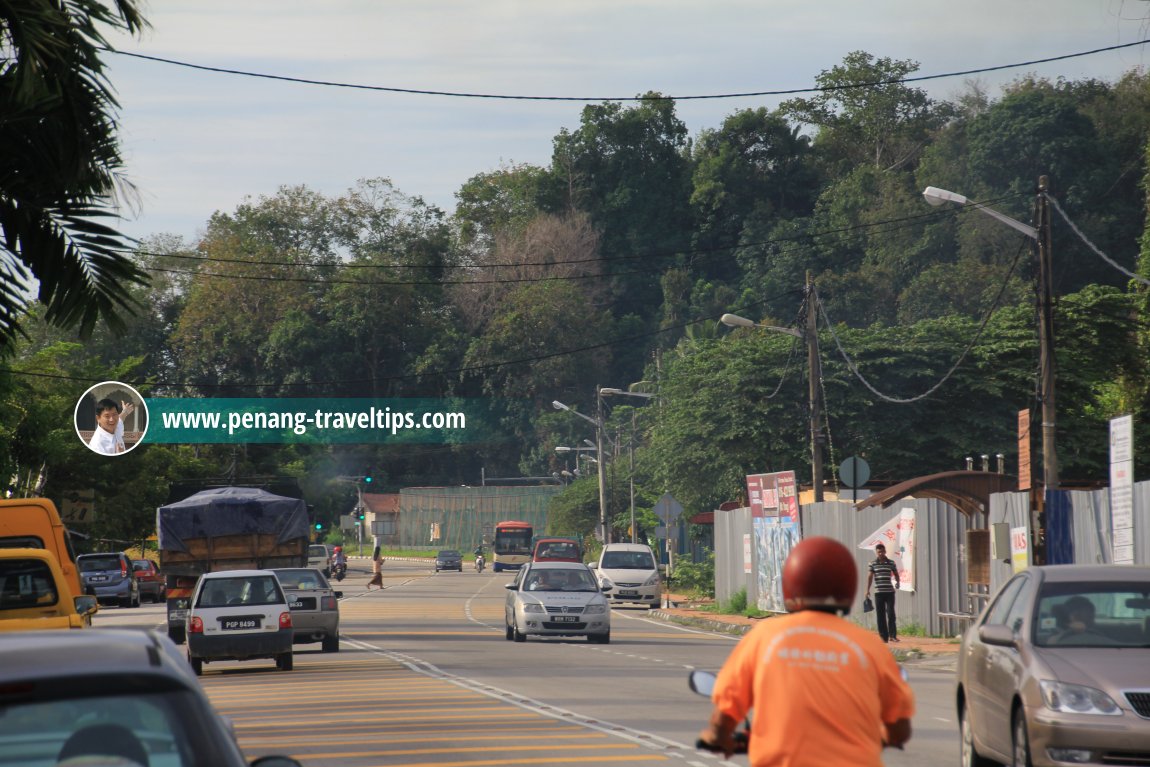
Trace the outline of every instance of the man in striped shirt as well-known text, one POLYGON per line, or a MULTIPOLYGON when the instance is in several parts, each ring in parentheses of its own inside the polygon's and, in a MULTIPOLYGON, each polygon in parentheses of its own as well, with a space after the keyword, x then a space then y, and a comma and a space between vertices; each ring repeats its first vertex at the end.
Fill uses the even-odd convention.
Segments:
POLYGON ((896 591, 900 585, 899 571, 893 560, 887 558, 884 544, 880 543, 875 547, 876 559, 868 565, 868 577, 866 591, 866 596, 870 596, 872 582, 875 590, 874 598, 878 632, 883 642, 898 642, 895 606, 896 591))

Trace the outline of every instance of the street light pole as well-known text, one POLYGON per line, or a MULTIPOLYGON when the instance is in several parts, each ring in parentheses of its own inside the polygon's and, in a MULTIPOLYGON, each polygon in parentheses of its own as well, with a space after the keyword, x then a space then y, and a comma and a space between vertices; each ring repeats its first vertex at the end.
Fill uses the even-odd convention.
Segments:
MULTIPOLYGON (((1036 226, 1030 226, 983 205, 973 203, 977 209, 1031 238, 1036 244, 1038 267, 1038 295, 1040 363, 1039 381, 1042 425, 1043 481, 1046 489, 1058 489, 1060 482, 1056 446, 1055 367, 1050 221, 1047 199, 1048 176, 1041 176, 1038 181, 1035 217, 1036 226)), ((926 201, 934 207, 948 202, 960 205, 972 204, 965 196, 929 185, 922 193, 926 201)))
POLYGON ((754 327, 788 334, 805 341, 807 346, 809 390, 809 422, 812 474, 812 487, 815 503, 824 501, 821 413, 822 409, 821 390, 821 364, 818 347, 817 330, 817 298, 809 271, 806 278, 807 312, 805 329, 791 328, 760 324, 737 315, 723 313, 719 322, 732 327, 754 327))
MULTIPOLYGON (((632 410, 632 428, 629 449, 630 495, 630 522, 631 542, 636 543, 635 497, 634 492, 634 451, 635 429, 635 412, 632 410)), ((599 396, 627 396, 645 399, 651 399, 657 396, 653 394, 627 391, 615 388, 601 388, 599 396)))
POLYGON ((607 522, 607 507, 605 462, 603 458, 604 421, 602 391, 602 387, 596 386, 596 403, 597 407, 596 430, 597 468, 599 487, 600 523, 602 539, 605 544, 611 543, 611 532, 607 522))

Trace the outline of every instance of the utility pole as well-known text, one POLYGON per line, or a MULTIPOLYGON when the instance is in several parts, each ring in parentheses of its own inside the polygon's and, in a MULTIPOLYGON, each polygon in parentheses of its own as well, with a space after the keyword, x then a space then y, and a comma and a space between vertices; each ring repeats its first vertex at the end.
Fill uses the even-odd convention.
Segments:
POLYGON ((1039 273, 1038 286, 1040 365, 1040 392, 1043 446, 1043 478, 1045 490, 1057 489, 1060 483, 1056 446, 1056 416, 1055 377, 1056 371, 1054 342, 1052 272, 1051 267, 1051 222, 1046 194, 1048 187, 1048 176, 1039 176, 1036 200, 1035 225, 1039 273))
POLYGON ((805 330, 803 334, 807 343, 808 360, 810 432, 812 463, 812 487, 816 504, 823 501, 823 455, 822 448, 823 438, 821 426, 821 364, 819 355, 817 331, 817 299, 811 274, 806 272, 806 284, 805 289, 807 305, 805 330))
POLYGON ((604 416, 602 387, 597 385, 596 390, 596 451, 599 486, 600 525, 604 543, 611 543, 610 529, 607 523, 607 502, 604 445, 604 416))

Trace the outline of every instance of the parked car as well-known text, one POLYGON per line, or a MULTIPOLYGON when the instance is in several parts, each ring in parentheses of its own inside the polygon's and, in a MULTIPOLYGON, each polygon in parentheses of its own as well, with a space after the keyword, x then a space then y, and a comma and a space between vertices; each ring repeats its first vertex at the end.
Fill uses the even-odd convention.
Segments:
POLYGON ((86 592, 95 596, 101 603, 114 602, 123 607, 140 607, 140 589, 131 562, 127 555, 121 552, 83 554, 77 557, 77 563, 86 592))
POLYGON ((308 554, 307 567, 319 569, 325 577, 331 577, 332 555, 332 547, 325 544, 311 544, 308 548, 308 554))
POLYGON ((166 600, 166 579, 160 572, 155 562, 149 559, 136 559, 132 561, 132 566, 139 585, 139 590, 141 599, 146 596, 153 603, 166 600))
POLYGON ((455 550, 442 550, 437 553, 435 563, 435 572, 437 573, 443 570, 455 570, 462 572, 463 568, 461 552, 455 550))
MULTIPOLYGON (((219 715, 191 672, 179 649, 161 632, 110 628, 93 631, 37 631, 0 635, 0 710, 0 762, 28 767, 54 767, 58 764, 118 765, 123 764, 240 767, 247 765, 230 727, 219 715)), ((266 756, 252 762, 260 767, 299 767, 299 762, 286 756, 266 756)))
POLYGON ((0 548, 0 632, 54 629, 81 629, 91 626, 91 617, 97 610, 97 599, 90 595, 75 595, 54 554, 42 548, 0 548))
POLYGON ((542 538, 535 542, 532 561, 559 561, 583 563, 583 558, 582 548, 578 540, 567 538, 542 538))
POLYGON ((605 644, 610 642, 610 607, 591 569, 580 563, 546 562, 532 562, 522 567, 513 582, 505 586, 508 591, 505 603, 505 636, 508 641, 525 642, 528 635, 547 636, 586 636, 588 641, 605 644))
POLYGON ((290 671, 293 667, 293 620, 286 596, 274 572, 270 570, 233 570, 208 573, 201 576, 194 592, 186 623, 187 656, 195 675, 201 675, 204 663, 222 660, 244 660, 273 658, 279 670, 290 671))
POLYGON ((314 568, 277 568, 273 570, 286 594, 291 613, 294 633, 293 644, 321 642, 323 652, 339 652, 339 627, 340 617, 338 601, 344 592, 333 590, 321 571, 314 568))
POLYGON ((612 603, 640 603, 650 608, 658 606, 662 595, 661 579, 655 555, 649 546, 643 544, 621 543, 604 544, 598 561, 589 565, 596 569, 600 583, 612 603))
POLYGON ((1068 764, 1137 764, 1150 762, 1150 567, 1107 565, 1033 567, 1017 574, 1002 587, 964 635, 957 660, 957 700, 963 765, 986 765, 989 759, 1036 767, 1068 764))

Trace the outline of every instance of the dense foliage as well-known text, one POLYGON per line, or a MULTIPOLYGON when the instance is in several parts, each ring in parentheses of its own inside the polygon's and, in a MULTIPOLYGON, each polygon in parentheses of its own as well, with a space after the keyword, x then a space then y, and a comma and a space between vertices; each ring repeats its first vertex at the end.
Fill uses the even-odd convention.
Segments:
MULTIPOLYGON (((595 469, 553 449, 595 437, 590 423, 552 407, 554 399, 593 416, 597 385, 657 394, 648 402, 608 400, 608 506, 617 532, 630 527, 632 458, 638 537, 654 531, 654 502, 670 491, 691 515, 742 495, 746 473, 790 469, 810 482, 807 362, 802 344, 788 335, 755 329, 731 331, 716 321, 726 311, 772 326, 801 326, 808 311, 818 311, 828 482, 844 457, 864 455, 881 481, 961 467, 968 455, 1003 453, 1015 467, 1017 411, 1036 410, 1035 264, 1029 239, 973 208, 930 208, 920 194, 927 184, 957 191, 1021 220, 1031 221, 1037 178, 1049 175, 1052 194, 1094 245, 1127 269, 1150 275, 1150 240, 1144 239, 1150 77, 1132 72, 1118 82, 1019 80, 994 99, 972 86, 952 102, 936 102, 910 84, 888 82, 914 73, 918 65, 854 52, 820 78, 824 94, 766 109, 742 110, 691 138, 670 100, 652 92, 632 105, 608 103, 584 107, 576 126, 557 134, 550 166, 512 165, 477 174, 461 187, 452 216, 380 178, 363 179, 335 198, 295 185, 213 216, 195 243, 158 235, 141 244, 136 261, 152 282, 128 288, 140 308, 120 333, 101 326, 82 347, 36 312, 23 318, 30 332, 0 375, 0 473, 23 493, 37 486, 55 498, 93 490, 102 509, 99 533, 129 538, 144 529, 168 479, 225 474, 297 476, 322 519, 332 520, 355 495, 335 477, 372 471, 381 492, 411 485, 478 484, 482 476, 579 476, 554 503, 555 531, 587 534, 599 519, 595 469), (173 447, 149 444, 112 464, 89 454, 72 432, 70 407, 91 382, 109 378, 133 382, 149 396, 480 397, 499 402, 489 431, 466 445, 173 447), (803 291, 809 273, 818 300, 803 291)), ((1146 288, 1105 263, 1058 217, 1054 226, 1060 458, 1064 483, 1106 481, 1107 418, 1130 411, 1137 417, 1139 446, 1146 448, 1150 384, 1146 288)))

